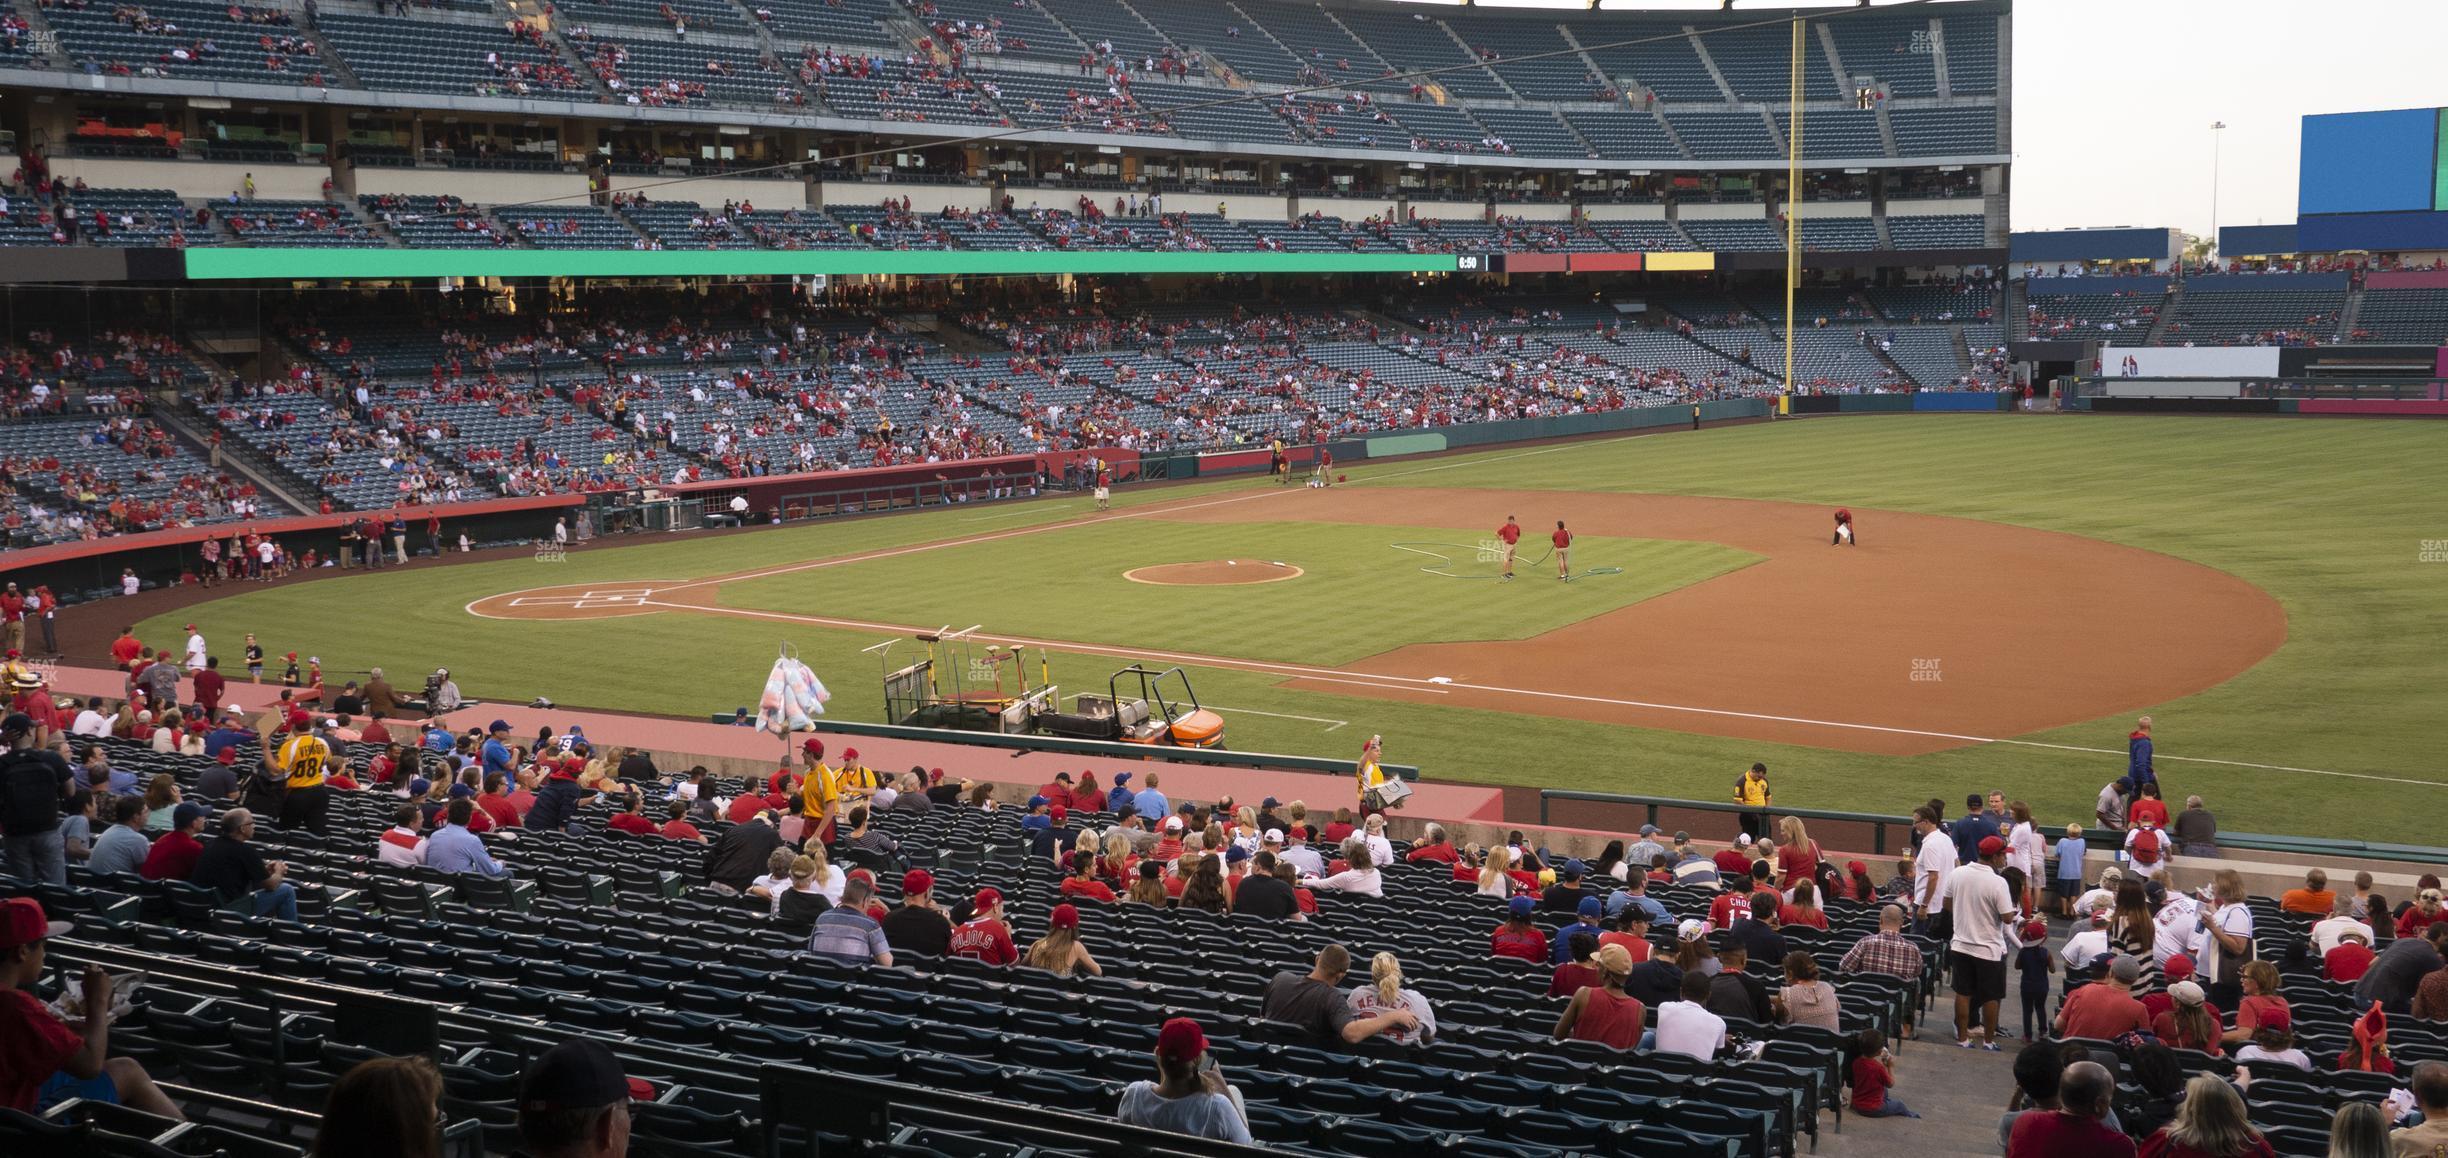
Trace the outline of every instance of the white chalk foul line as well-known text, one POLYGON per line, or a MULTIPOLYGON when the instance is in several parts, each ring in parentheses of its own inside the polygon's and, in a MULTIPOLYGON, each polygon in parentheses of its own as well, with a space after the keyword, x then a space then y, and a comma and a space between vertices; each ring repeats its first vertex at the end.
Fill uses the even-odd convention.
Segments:
POLYGON ((1349 721, 1251 709, 1231 707, 1220 705, 1206 705, 1217 711, 1318 723, 1329 725, 1322 730, 1330 732, 1348 725, 1349 721))

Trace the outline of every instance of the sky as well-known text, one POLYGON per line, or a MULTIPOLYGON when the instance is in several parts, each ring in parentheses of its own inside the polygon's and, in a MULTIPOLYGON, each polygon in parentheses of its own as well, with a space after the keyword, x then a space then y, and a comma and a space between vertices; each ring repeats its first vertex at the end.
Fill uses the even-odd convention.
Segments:
POLYGON ((2294 222, 2300 117, 2309 113, 2448 106, 2448 75, 2439 65, 2439 46, 2448 42, 2448 3, 2441 0, 2338 0, 2318 5, 2272 0, 2019 0, 2013 17, 2013 167, 2010 203, 2014 230, 2115 226, 2174 227, 2205 234, 2212 218, 2213 121, 2226 123, 2218 149, 2218 222, 2227 226, 2294 222))

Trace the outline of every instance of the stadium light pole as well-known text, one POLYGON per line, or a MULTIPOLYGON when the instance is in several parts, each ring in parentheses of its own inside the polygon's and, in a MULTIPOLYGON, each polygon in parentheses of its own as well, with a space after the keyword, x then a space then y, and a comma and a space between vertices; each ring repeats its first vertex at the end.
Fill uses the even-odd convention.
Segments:
POLYGON ((2213 181, 2208 244, 2205 249, 2205 261, 2218 247, 2218 210, 2220 178, 2221 145, 2223 141, 2223 131, 2227 126, 2223 121, 2214 120, 2210 127, 2213 137, 2213 181))

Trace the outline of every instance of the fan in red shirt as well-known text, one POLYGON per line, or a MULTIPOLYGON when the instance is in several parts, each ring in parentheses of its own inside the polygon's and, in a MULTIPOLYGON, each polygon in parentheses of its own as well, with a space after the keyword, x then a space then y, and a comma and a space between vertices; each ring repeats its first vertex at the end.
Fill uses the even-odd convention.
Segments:
POLYGON ((133 627, 125 627, 121 636, 112 643, 110 652, 120 670, 130 670, 132 665, 145 654, 145 646, 132 635, 133 627))
POLYGON ((974 898, 972 919, 954 930, 947 945, 947 953, 952 956, 967 957, 995 966, 1009 966, 1017 961, 1018 953, 1008 927, 1002 918, 1002 897, 998 890, 990 887, 980 889, 974 898))
POLYGON ((1457 863, 1457 853, 1447 833, 1437 824, 1431 823, 1426 826, 1421 839, 1405 855, 1405 861, 1411 863, 1430 861, 1452 864, 1457 863))
POLYGON ((1548 938, 1544 932, 1530 922, 1538 902, 1536 897, 1520 896, 1509 901, 1508 920, 1491 935, 1491 955, 1518 958, 1544 965, 1550 960, 1548 938))
POLYGON ((607 827, 612 830, 639 836, 657 836, 657 826, 643 814, 644 799, 641 791, 632 790, 624 801, 622 810, 607 821, 607 827))
POLYGON ((682 800, 670 801, 668 818, 656 831, 666 839, 692 841, 703 844, 708 842, 702 832, 688 820, 689 802, 682 800))
POLYGON ((1065 900, 1094 900, 1109 904, 1117 903, 1118 899, 1112 888, 1097 876, 1098 859, 1095 853, 1081 848, 1071 854, 1072 875, 1065 878, 1059 886, 1059 892, 1065 900))
POLYGON ((1517 547, 1522 531, 1514 515, 1508 515, 1504 524, 1497 529, 1496 537, 1502 544, 1502 572, 1500 578, 1506 580, 1514 579, 1514 564, 1517 547))
POLYGON ((778 791, 771 791, 763 796, 752 792, 744 792, 732 801, 726 812, 727 818, 734 824, 743 823, 752 818, 759 812, 769 810, 782 811, 789 807, 789 799, 778 791))
POLYGON ((1558 520, 1551 539, 1558 564, 1560 580, 1570 581, 1569 552, 1574 537, 1567 529, 1563 520, 1558 520))

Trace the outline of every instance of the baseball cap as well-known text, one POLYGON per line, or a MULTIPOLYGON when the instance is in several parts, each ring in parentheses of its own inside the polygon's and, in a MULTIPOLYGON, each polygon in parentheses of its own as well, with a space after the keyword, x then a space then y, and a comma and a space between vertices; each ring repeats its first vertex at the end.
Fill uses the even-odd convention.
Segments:
POLYGON ((1537 901, 1533 898, 1528 896, 1518 896, 1511 899, 1509 903, 1509 913, 1516 917, 1527 917, 1535 910, 1537 901))
POLYGON ((1228 847, 1224 854, 1226 864, 1235 864, 1243 862, 1249 859, 1251 855, 1247 848, 1237 843, 1228 847))
POLYGON ((188 631, 193 632, 197 629, 195 623, 189 623, 185 625, 184 629, 188 631))
POLYGON ((488 727, 488 732, 494 732, 507 731, 511 730, 511 726, 506 720, 500 719, 495 719, 488 727))
POLYGON ((1129 782, 1132 774, 1128 772, 1119 772, 1114 776, 1113 783, 1117 788, 1129 782))
POLYGON ((1628 975, 1633 965, 1628 951, 1623 945, 1616 943, 1609 943, 1600 947, 1595 957, 1598 966, 1606 973, 1628 975))
POLYGON ((1867 875, 1867 866, 1863 861, 1857 860, 1849 860, 1845 866, 1848 875, 1867 875))
POLYGON ((2169 996, 2179 1005, 2198 1006, 2205 1002, 2206 994, 2202 986, 2191 980, 2172 982, 2167 989, 2169 996))
POLYGON ((1279 844, 1285 840, 1282 829, 1270 828, 1264 834, 1264 843, 1279 844))
POLYGON ((856 748, 845 748, 841 757, 846 761, 854 762, 860 757, 856 748))
POLYGON ((2110 966, 2110 977, 2117 981, 2130 984, 2139 980, 2141 973, 2139 962, 2132 956, 2115 956, 2110 966))
POLYGON ((31 731, 34 725, 31 717, 23 713, 10 713, 4 720, 0 720, 0 735, 14 736, 31 731))
POLYGON ((2036 944, 2045 941, 2047 934, 2047 926, 2044 920, 2036 918, 2027 922, 2022 926, 2020 935, 2023 941, 2036 944))
POLYGON ((173 811, 173 827, 183 829, 198 819, 208 815, 208 811, 203 805, 191 802, 178 804, 173 811))
POLYGON ((476 791, 474 787, 464 782, 453 783, 449 791, 450 798, 455 799, 476 796, 476 791))
POLYGON ((1156 1055, 1178 1064, 1189 1064, 1207 1051, 1207 1041, 1200 1026, 1189 1018, 1174 1018, 1165 1022, 1160 1029, 1156 1047, 1156 1055))
POLYGON ((985 912, 1000 905, 1003 898, 999 891, 991 887, 986 887, 978 890, 974 896, 972 908, 974 912, 985 912))
POLYGON ((819 760, 823 756, 825 749, 821 740, 816 738, 810 738, 803 743, 803 752, 812 760, 819 760))
MULTIPOLYGON (((591 1109, 637 1098, 641 1084, 626 1078, 617 1057, 602 1042, 589 1038, 569 1038, 540 1055, 521 1080, 519 1107, 521 1114, 591 1109)), ((651 1097, 651 1086, 645 1092, 651 1097)))
POLYGON ((1079 923, 1079 913, 1075 906, 1067 903, 1056 905, 1049 914, 1049 926, 1053 928, 1077 928, 1079 923))
POLYGON ((413 797, 425 794, 431 788, 431 782, 425 777, 419 776, 411 779, 408 785, 409 794, 413 797))
POLYGON ((2194 977, 2196 973, 2196 963, 2186 954, 2172 954, 2162 966, 2163 976, 2169 983, 2183 981, 2194 977))
POLYGON ((1057 804, 1050 809, 1050 816, 1055 823, 1060 824, 1067 821, 1069 810, 1066 806, 1057 804))
POLYGON ((1587 874, 1587 867, 1584 862, 1576 858, 1570 858, 1565 861, 1562 867, 1562 874, 1569 876, 1581 876, 1587 874))
POLYGON ((1031 810, 1044 807, 1049 804, 1048 798, 1042 795, 1031 795, 1027 801, 1027 807, 1031 810))
POLYGON ((1752 844, 1754 840, 1753 836, 1747 832, 1743 832, 1738 835, 1736 844, 1747 845, 1752 844))
POLYGON ((1180 832, 1183 828, 1183 822, 1179 816, 1170 816, 1165 819, 1163 825, 1164 830, 1168 832, 1180 832))
POLYGON ((0 951, 11 950, 34 942, 65 935, 74 929, 71 923, 50 921, 38 901, 27 897, 14 897, 0 903, 0 951))
POLYGON ((935 882, 931 873, 923 869, 912 869, 904 874, 902 885, 904 895, 917 895, 931 892, 935 882))
POLYGON ((237 756, 237 748, 233 745, 223 747, 217 758, 219 762, 226 766, 234 766, 237 756))
POLYGON ((1591 896, 1582 898, 1577 908, 1578 916, 1585 919, 1593 919, 1602 915, 1603 909, 1603 901, 1597 897, 1591 896))
POLYGON ((1700 941, 1706 937, 1708 930, 1706 922, 1693 918, 1686 918, 1680 922, 1677 928, 1678 939, 1685 942, 1700 941))
POLYGON ((1655 824, 1644 824, 1639 830, 1639 834, 1644 837, 1658 835, 1661 830, 1655 824))
POLYGON ((2002 855, 2006 849, 2005 842, 1996 836, 1983 837, 1977 847, 1980 855, 1984 857, 2002 855))
POLYGON ((1261 801, 1261 807, 1267 809, 1273 809, 1279 806, 1280 803, 1277 797, 1267 796, 1261 801))
POLYGON ((2271 1005, 2262 1008, 2257 1015, 2259 1028, 2287 1032, 2291 1031, 2291 1012, 2288 1007, 2280 1005, 2271 1005))

